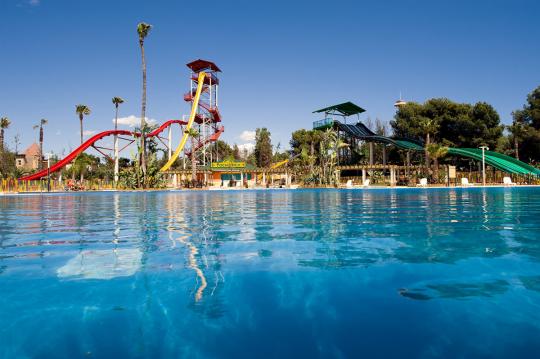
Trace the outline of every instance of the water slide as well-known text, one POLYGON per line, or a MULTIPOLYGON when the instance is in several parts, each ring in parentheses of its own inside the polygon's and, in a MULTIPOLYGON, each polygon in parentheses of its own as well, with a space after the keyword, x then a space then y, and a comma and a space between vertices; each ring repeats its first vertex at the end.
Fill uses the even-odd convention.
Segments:
POLYGON ((178 146, 173 154, 166 164, 161 168, 161 171, 165 171, 169 169, 176 160, 184 148, 186 143, 189 136, 189 131, 192 127, 197 111, 202 90, 204 85, 204 81, 206 76, 206 72, 200 72, 198 76, 198 84, 189 119, 187 124, 182 138, 178 146))
POLYGON ((83 152, 90 147, 94 145, 94 143, 98 141, 105 137, 113 135, 126 135, 131 136, 133 132, 125 130, 109 130, 97 134, 93 136, 78 147, 64 158, 53 165, 49 170, 45 169, 30 175, 21 178, 18 180, 30 181, 39 179, 43 177, 47 176, 48 172, 51 173, 55 172, 61 169, 65 166, 73 161, 79 154, 83 152))
MULTIPOLYGON (((393 138, 377 135, 360 122, 354 125, 344 124, 335 120, 335 125, 339 131, 344 132, 353 137, 361 140, 391 144, 401 149, 419 151, 424 151, 423 144, 417 141, 409 139, 393 138)), ((505 172, 521 175, 529 175, 540 176, 540 170, 512 157, 491 151, 485 151, 484 156, 486 164, 505 172)), ((448 154, 470 158, 481 161, 482 159, 482 150, 473 148, 455 148, 449 147, 448 154)))
MULTIPOLYGON (((57 172, 70 163, 80 154, 90 147, 94 146, 95 143, 105 137, 117 135, 122 135, 138 137, 140 136, 140 134, 125 130, 109 130, 98 133, 87 140, 64 158, 50 167, 49 173, 57 172)), ((185 125, 187 122, 180 120, 168 120, 158 128, 146 135, 146 137, 153 137, 158 135, 173 124, 185 125)), ((45 169, 33 174, 18 179, 27 181, 36 180, 47 176, 48 171, 45 169)))
POLYGON ((191 155, 191 151, 194 150, 196 151, 205 146, 206 144, 217 141, 222 133, 224 132, 224 128, 223 126, 219 126, 213 134, 205 139, 204 139, 195 145, 194 149, 192 149, 189 151, 185 152, 185 155, 189 157, 191 155))

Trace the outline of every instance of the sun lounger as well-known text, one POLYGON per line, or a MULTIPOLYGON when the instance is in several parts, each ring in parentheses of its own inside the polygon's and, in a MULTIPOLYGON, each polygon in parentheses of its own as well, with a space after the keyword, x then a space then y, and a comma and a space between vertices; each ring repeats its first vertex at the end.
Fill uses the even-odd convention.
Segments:
POLYGON ((471 184, 468 179, 469 178, 463 177, 461 179, 461 185, 464 187, 472 186, 475 184, 471 184))
POLYGON ((512 181, 511 177, 503 177, 503 184, 506 186, 513 186, 517 184, 513 182, 512 181))
POLYGON ((369 187, 370 185, 370 181, 371 180, 367 179, 363 182, 362 187, 366 188, 364 187, 369 187))
POLYGON ((427 178, 422 178, 419 180, 419 184, 417 184, 417 187, 427 187, 428 183, 427 178))

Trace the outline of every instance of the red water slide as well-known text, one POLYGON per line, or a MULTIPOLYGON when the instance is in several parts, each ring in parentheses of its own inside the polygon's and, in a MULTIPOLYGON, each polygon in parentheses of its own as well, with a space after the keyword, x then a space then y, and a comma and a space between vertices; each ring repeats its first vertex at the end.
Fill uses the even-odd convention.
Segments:
MULTIPOLYGON (((140 134, 125 130, 107 130, 99 133, 91 137, 67 156, 50 167, 49 172, 52 173, 58 171, 73 161, 78 155, 94 145, 98 141, 108 136, 115 135, 122 135, 138 137, 140 136, 140 134)), ((180 120, 169 120, 164 123, 158 128, 146 135, 146 137, 153 137, 158 135, 171 125, 176 124, 185 125, 187 122, 180 120)), ((21 178, 19 180, 29 181, 38 179, 47 176, 48 171, 46 169, 21 178)))

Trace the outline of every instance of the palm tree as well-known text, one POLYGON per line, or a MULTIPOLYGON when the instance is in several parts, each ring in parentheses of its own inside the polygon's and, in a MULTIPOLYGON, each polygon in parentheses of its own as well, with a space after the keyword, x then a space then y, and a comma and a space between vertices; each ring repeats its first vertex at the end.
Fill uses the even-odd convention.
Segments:
POLYGON ((38 129, 39 127, 39 152, 38 169, 42 169, 43 163, 43 149, 44 133, 43 126, 47 124, 49 122, 45 119, 41 119, 39 124, 33 126, 33 129, 38 129))
MULTIPOLYGON (((115 183, 118 182, 119 163, 118 142, 118 136, 115 132, 114 141, 114 179, 115 183)), ((112 100, 113 105, 114 103, 115 109, 115 123, 114 127, 115 131, 117 130, 118 120, 118 109, 120 104, 124 103, 124 100, 120 97, 113 97, 112 100)))
MULTIPOLYGON (((144 47, 144 41, 153 25, 142 22, 137 25, 137 29, 139 40, 139 44, 141 49, 142 69, 143 82, 142 93, 141 121, 141 129, 143 132, 146 126, 145 120, 146 116, 146 65, 144 47)), ((146 172, 146 152, 145 137, 140 135, 140 147, 141 151, 140 160, 141 167, 143 174, 143 183, 145 182, 146 172)))
POLYGON ((426 170, 430 169, 429 168, 430 162, 429 153, 427 149, 430 144, 430 135, 433 134, 433 135, 437 132, 439 128, 439 124, 432 119, 425 117, 421 118, 419 123, 421 131, 425 136, 425 152, 426 166, 426 170))
POLYGON ((514 145, 514 152, 515 158, 519 160, 519 141, 523 136, 526 131, 522 123, 518 122, 519 121, 514 121, 511 126, 507 126, 508 129, 512 134, 514 145))
POLYGON ((78 105, 76 105, 76 114, 78 114, 80 122, 80 128, 81 146, 83 143, 83 119, 85 115, 89 115, 91 112, 91 110, 88 106, 80 104, 78 105))
POLYGON ((0 119, 0 152, 3 152, 4 150, 4 131, 10 126, 11 122, 7 117, 3 117, 1 118, 0 119))
POLYGON ((199 135, 198 131, 192 128, 190 128, 187 132, 187 133, 191 140, 191 159, 192 177, 192 181, 196 181, 196 160, 195 149, 196 139, 199 135))
POLYGON ((438 144, 434 143, 433 143, 426 146, 426 150, 433 159, 434 173, 435 182, 436 181, 438 182, 439 178, 438 165, 438 160, 443 157, 448 153, 448 147, 442 146, 438 144))

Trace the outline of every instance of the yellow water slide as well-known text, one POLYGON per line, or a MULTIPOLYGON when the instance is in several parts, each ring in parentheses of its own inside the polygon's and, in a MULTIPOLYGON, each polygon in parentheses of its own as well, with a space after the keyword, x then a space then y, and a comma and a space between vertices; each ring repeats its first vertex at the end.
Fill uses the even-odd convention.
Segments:
MULTIPOLYGON (((282 166, 283 165, 287 164, 289 161, 289 159, 288 159, 278 162, 275 163, 270 166, 270 169, 275 169, 282 166)), ((263 177, 261 173, 258 177, 259 182, 262 178, 263 177)))
POLYGON ((201 94, 206 74, 205 72, 200 72, 198 76, 198 84, 190 115, 189 120, 186 127, 182 138, 180 143, 176 149, 172 156, 166 164, 162 167, 160 171, 167 171, 176 160, 184 148, 186 143, 189 136, 189 131, 193 124, 196 115, 201 94))

